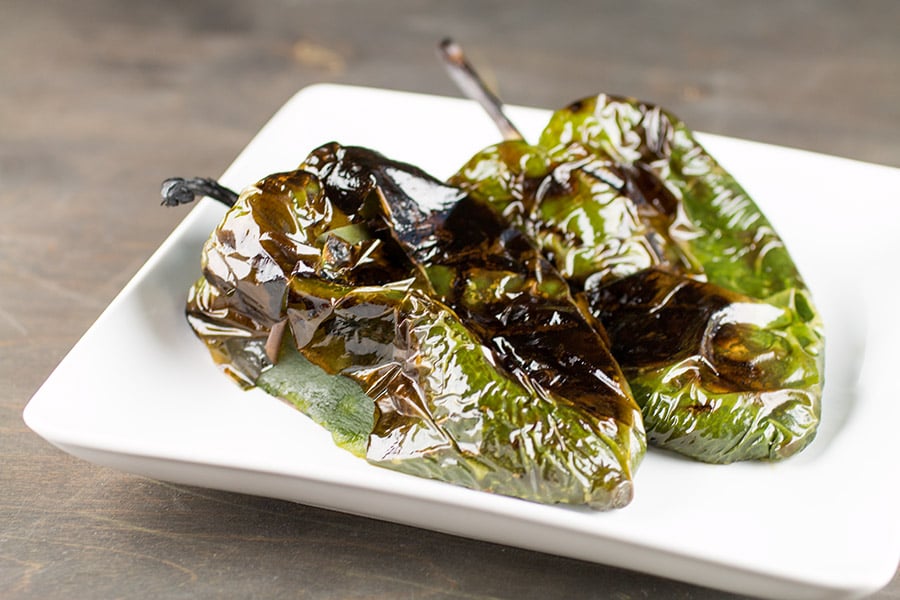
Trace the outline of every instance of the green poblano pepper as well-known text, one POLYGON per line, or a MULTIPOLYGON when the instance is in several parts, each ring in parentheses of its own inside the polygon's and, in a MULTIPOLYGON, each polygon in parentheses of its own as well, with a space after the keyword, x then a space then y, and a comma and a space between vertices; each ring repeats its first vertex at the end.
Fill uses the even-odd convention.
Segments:
POLYGON ((492 206, 536 242, 607 329, 613 350, 642 409, 649 443, 709 462, 785 458, 802 449, 813 439, 819 419, 823 380, 824 328, 807 289, 778 234, 739 184, 704 150, 682 122, 661 108, 626 98, 599 95, 555 112, 536 145, 513 139, 485 149, 470 160, 450 181, 492 206))
POLYGON ((477 235, 457 226, 458 208, 476 204, 458 189, 442 184, 416 169, 365 150, 329 145, 313 153, 299 171, 269 176, 241 194, 203 249, 203 276, 192 289, 187 308, 189 321, 221 367, 244 386, 258 386, 294 404, 332 432, 337 443, 377 465, 470 487, 549 503, 587 504, 600 509, 624 506, 632 497, 632 476, 646 448, 640 412, 595 320, 569 296, 565 282, 526 237, 499 222, 477 235), (560 358, 546 352, 560 346, 566 337, 573 346, 560 358), (500 313, 499 297, 522 299, 500 313), (577 375, 568 363, 579 361, 577 375))

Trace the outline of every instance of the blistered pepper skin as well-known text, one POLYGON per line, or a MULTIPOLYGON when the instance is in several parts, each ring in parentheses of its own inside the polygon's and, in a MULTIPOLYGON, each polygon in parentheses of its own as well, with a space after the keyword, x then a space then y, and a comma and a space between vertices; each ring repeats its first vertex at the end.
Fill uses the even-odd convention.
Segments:
MULTIPOLYGON (((629 387, 610 351, 601 325, 571 296, 567 282, 543 256, 534 242, 492 211, 489 206, 420 173, 411 181, 408 170, 398 169, 371 151, 359 148, 326 147, 314 153, 314 159, 302 165, 327 179, 335 172, 365 169, 374 185, 385 222, 400 246, 404 248, 411 260, 423 270, 430 294, 453 309, 473 332, 495 349, 496 358, 511 372, 521 372, 548 391, 555 392, 599 416, 612 414, 617 422, 634 425, 633 405, 627 401, 629 387), (425 188, 432 202, 426 203, 403 189, 406 185, 418 197, 425 188)), ((373 193, 367 186, 341 178, 340 190, 343 195, 367 196, 373 193)))
POLYGON ((419 170, 367 150, 330 144, 314 151, 298 171, 269 176, 243 192, 203 248, 203 276, 191 291, 187 311, 189 321, 223 369, 244 386, 257 385, 287 400, 330 429, 338 443, 377 465, 487 491, 548 503, 586 504, 599 510, 625 506, 633 496, 633 474, 647 448, 641 414, 596 322, 570 295, 563 279, 530 241, 482 207, 486 220, 479 229, 462 227, 456 210, 474 202, 458 189, 435 180, 419 170), (582 340, 568 348, 562 343, 565 337, 582 340), (516 356, 501 351, 518 348, 516 356))
POLYGON ((785 458, 804 448, 814 438, 820 415, 824 367, 824 337, 822 323, 807 288, 778 234, 739 184, 701 147, 683 122, 658 107, 626 98, 601 95, 579 101, 553 114, 537 145, 518 140, 504 142, 477 153, 450 181, 494 208, 536 242, 608 331, 612 350, 642 407, 649 443, 707 462, 785 458))

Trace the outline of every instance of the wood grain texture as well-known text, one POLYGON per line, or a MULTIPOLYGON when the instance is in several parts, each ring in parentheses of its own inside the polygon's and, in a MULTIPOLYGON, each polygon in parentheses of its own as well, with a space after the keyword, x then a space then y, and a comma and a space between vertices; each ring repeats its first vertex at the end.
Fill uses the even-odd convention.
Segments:
MULTIPOLYGON (((184 214, 158 208, 158 182, 170 175, 219 175, 280 105, 302 86, 324 81, 457 95, 434 58, 434 44, 448 33, 459 40, 507 102, 552 108, 600 90, 637 96, 670 107, 694 128, 900 167, 900 3, 892 1, 707 2, 696 0, 625 3, 578 0, 561 5, 544 1, 311 0, 149 1, 85 0, 81 2, 0 0, 0 395, 0 598, 230 597, 258 598, 728 598, 726 594, 617 569, 473 541, 278 501, 160 483, 89 465, 57 451, 25 428, 20 414, 31 394, 184 214)), ((898 578, 874 598, 900 598, 898 578)))

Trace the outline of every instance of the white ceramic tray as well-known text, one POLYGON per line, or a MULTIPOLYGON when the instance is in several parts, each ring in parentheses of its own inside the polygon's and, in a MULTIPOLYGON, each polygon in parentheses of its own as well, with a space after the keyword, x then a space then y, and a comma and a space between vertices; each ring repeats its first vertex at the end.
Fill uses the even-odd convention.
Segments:
MULTIPOLYGON (((535 504, 425 480, 373 467, 335 447, 329 435, 301 414, 258 390, 243 392, 218 372, 184 321, 183 306, 188 287, 198 275, 200 247, 225 209, 208 199, 198 204, 72 350, 26 407, 24 418, 33 430, 65 451, 96 463, 163 480, 269 496, 622 567, 732 591, 778 598, 838 598, 862 596, 884 586, 894 573, 900 557, 900 487, 897 464, 900 454, 900 403, 897 398, 899 330, 897 314, 896 240, 900 238, 900 170, 717 136, 701 135, 704 145, 742 182, 783 236, 812 289, 827 326, 827 365, 823 420, 818 438, 805 452, 781 464, 704 465, 650 450, 637 475, 635 500, 625 509, 607 513, 535 504)), ((415 163, 438 177, 448 176, 477 150, 499 139, 490 121, 470 101, 322 84, 301 91, 278 112, 221 178, 224 184, 238 189, 269 173, 293 168, 316 146, 331 141, 371 147, 392 158, 415 163)), ((549 114, 535 109, 511 108, 510 115, 533 140, 549 114)))

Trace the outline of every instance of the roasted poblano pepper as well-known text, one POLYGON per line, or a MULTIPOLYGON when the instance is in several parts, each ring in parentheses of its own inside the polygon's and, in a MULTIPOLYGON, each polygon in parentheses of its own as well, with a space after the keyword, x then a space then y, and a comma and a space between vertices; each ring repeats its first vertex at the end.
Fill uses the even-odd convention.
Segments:
POLYGON ((601 95, 574 103, 554 114, 536 145, 513 139, 488 148, 474 157, 449 181, 487 204, 538 243, 544 253, 607 329, 613 350, 641 406, 649 443, 709 462, 785 458, 805 447, 814 437, 819 418, 823 381, 824 341, 822 323, 804 283, 778 234, 739 184, 704 149, 682 122, 661 108, 626 98, 601 95))
POLYGON ((203 248, 203 277, 192 287, 187 308, 189 322, 223 369, 244 386, 257 386, 292 403, 331 431, 336 443, 378 465, 479 489, 549 503, 587 504, 598 509, 621 507, 632 498, 632 476, 647 446, 640 411, 609 348, 605 333, 583 303, 572 298, 567 283, 529 237, 510 225, 483 202, 408 165, 389 160, 369 150, 331 144, 314 151, 297 171, 269 176, 243 192, 203 248))

